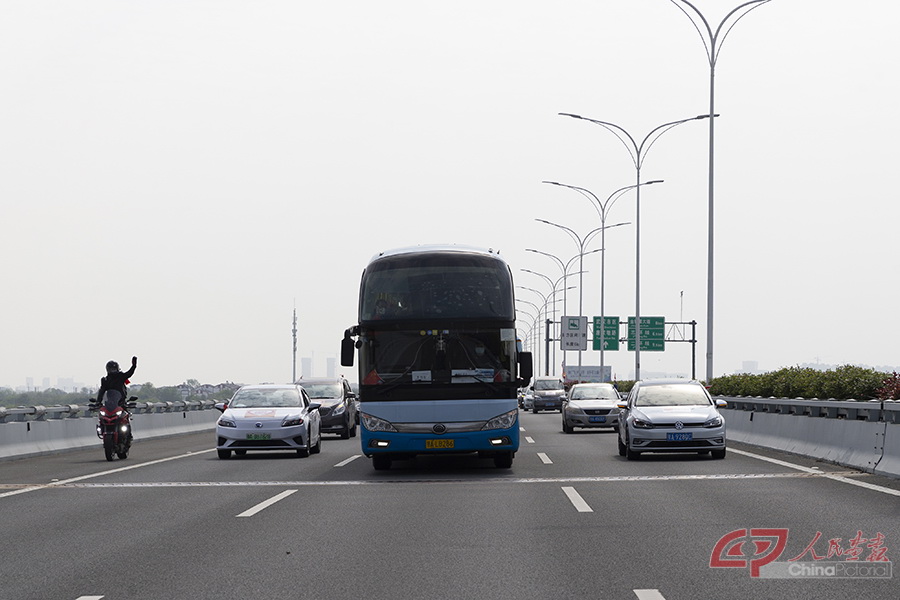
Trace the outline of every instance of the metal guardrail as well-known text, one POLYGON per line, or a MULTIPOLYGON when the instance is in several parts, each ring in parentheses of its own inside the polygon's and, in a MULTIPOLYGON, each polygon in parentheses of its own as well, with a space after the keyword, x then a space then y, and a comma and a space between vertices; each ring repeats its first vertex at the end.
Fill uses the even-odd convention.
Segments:
MULTIPOLYGON (((18 407, 0 407, 0 423, 20 422, 86 418, 96 419, 96 414, 91 412, 88 404, 81 405, 69 404, 70 405, 18 407)), ((213 409, 216 402, 211 400, 186 401, 137 403, 129 409, 132 414, 152 414, 197 411, 213 409)))
POLYGON ((827 400, 798 398, 794 399, 776 398, 716 396, 728 403, 728 409, 788 415, 799 415, 820 418, 839 419, 900 424, 900 401, 882 400, 859 401, 855 400, 827 400))

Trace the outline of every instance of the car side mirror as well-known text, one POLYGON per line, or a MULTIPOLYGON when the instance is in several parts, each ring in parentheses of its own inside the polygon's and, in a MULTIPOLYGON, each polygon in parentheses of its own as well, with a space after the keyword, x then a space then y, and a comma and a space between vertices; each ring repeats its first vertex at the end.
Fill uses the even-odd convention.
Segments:
POLYGON ((317 410, 321 407, 321 403, 315 402, 313 402, 309 404, 308 409, 310 411, 317 410))
POLYGON ((727 407, 727 403, 726 401, 721 399, 717 399, 715 402, 716 407, 719 408, 725 408, 727 407))
POLYGON ((622 410, 627 409, 627 402, 621 401, 616 404, 617 408, 622 409, 622 410))
POLYGON ((223 402, 219 402, 214 404, 214 408, 224 413, 227 408, 227 403, 223 402))

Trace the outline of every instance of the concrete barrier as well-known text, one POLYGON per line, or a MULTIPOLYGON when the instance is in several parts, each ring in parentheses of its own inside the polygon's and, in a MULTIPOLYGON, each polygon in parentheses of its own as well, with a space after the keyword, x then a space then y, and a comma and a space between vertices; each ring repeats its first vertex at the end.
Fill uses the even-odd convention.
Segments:
MULTIPOLYGON (((101 447, 101 442, 96 433, 97 418, 84 407, 30 407, 44 410, 8 409, 3 416, 7 419, 16 418, 8 422, 0 422, 0 459, 31 456, 93 446, 101 447), (48 418, 48 415, 78 415, 80 412, 85 416, 67 416, 60 418, 48 418)), ((133 410, 131 420, 136 444, 139 440, 203 431, 210 431, 210 445, 214 444, 214 433, 215 423, 221 413, 214 409, 212 402, 202 403, 188 403, 144 404, 133 410)))
POLYGON ((732 440, 807 456, 873 473, 900 478, 900 426, 896 418, 897 407, 875 404, 773 399, 724 398, 729 404, 729 408, 721 409, 726 421, 727 438, 732 440))

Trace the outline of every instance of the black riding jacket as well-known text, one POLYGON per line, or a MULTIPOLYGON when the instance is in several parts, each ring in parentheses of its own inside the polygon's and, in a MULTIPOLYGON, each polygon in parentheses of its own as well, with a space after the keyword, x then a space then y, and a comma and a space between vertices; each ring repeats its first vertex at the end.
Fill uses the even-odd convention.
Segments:
POLYGON ((120 392, 122 396, 121 403, 127 399, 127 391, 126 382, 135 373, 136 365, 134 365, 126 372, 118 371, 109 374, 105 377, 101 378, 101 383, 96 402, 101 403, 105 392, 109 390, 115 390, 120 392))

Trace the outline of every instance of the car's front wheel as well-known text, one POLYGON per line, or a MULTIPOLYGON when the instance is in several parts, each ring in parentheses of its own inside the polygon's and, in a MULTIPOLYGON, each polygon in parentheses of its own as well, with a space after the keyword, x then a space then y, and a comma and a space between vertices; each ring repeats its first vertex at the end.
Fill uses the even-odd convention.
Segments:
POLYGON ((562 429, 564 433, 569 434, 573 433, 574 429, 572 426, 568 425, 568 424, 565 418, 563 418, 562 425, 562 429))
POLYGON ((231 455, 231 451, 226 449, 217 449, 217 455, 219 459, 229 459, 231 455))
POLYGON ((617 437, 618 447, 618 452, 619 456, 626 456, 626 449, 627 451, 626 445, 622 442, 621 437, 617 437))
POLYGON ((714 459, 724 459, 726 455, 726 449, 724 448, 720 450, 712 450, 711 452, 713 460, 714 459))

